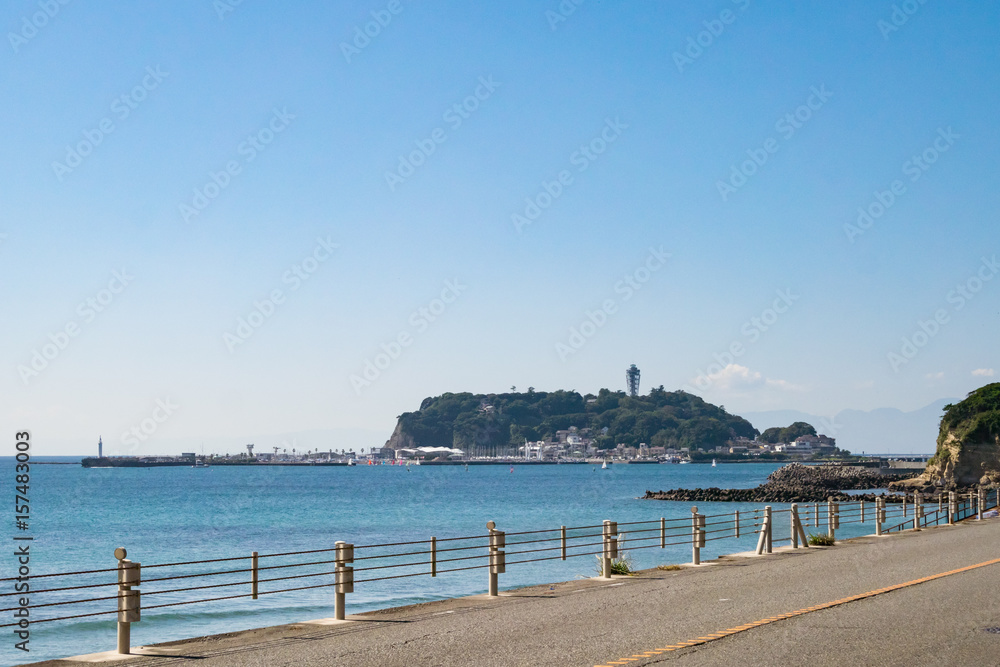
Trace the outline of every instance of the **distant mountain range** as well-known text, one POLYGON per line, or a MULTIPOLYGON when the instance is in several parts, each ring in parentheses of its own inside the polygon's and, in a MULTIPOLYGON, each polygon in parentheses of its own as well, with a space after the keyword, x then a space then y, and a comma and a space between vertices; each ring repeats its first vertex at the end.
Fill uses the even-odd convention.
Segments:
POLYGON ((883 408, 870 411, 844 410, 829 418, 792 410, 781 410, 761 412, 749 412, 740 414, 761 431, 770 427, 783 427, 797 421, 804 421, 814 426, 819 433, 836 438, 838 447, 848 450, 855 454, 863 453, 928 454, 934 453, 944 406, 950 403, 956 403, 961 399, 953 398, 943 398, 915 411, 906 412, 893 408, 883 408))

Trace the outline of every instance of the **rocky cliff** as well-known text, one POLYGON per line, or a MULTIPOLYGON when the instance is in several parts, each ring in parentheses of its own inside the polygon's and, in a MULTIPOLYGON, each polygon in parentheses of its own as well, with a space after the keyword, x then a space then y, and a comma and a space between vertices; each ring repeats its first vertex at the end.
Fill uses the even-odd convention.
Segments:
POLYGON ((924 473, 914 481, 916 485, 928 486, 932 485, 947 488, 981 485, 1000 485, 1000 383, 992 383, 973 392, 964 400, 957 404, 945 406, 945 413, 942 417, 935 455, 928 463, 924 473))
POLYGON ((404 432, 402 420, 399 420, 391 436, 386 442, 384 446, 396 450, 406 448, 414 448, 418 446, 411 434, 404 432))

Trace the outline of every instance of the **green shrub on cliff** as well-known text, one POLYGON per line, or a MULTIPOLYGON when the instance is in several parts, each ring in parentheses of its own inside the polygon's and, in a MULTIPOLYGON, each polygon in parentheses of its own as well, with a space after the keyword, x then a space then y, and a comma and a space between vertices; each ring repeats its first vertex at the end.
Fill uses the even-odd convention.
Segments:
POLYGON ((1000 411, 1000 383, 991 383, 969 393, 966 399, 956 404, 949 404, 944 407, 945 413, 942 419, 942 426, 953 428, 966 419, 982 414, 995 413, 1000 411))

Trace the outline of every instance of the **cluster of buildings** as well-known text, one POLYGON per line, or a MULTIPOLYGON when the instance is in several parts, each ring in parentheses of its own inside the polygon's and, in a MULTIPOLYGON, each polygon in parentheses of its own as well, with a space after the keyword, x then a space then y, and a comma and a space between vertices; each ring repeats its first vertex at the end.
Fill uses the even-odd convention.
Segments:
POLYGON ((744 437, 732 439, 724 446, 717 447, 714 452, 722 454, 739 454, 749 456, 759 456, 763 454, 776 453, 799 459, 807 459, 832 455, 836 449, 836 440, 825 435, 803 435, 788 443, 779 443, 773 444, 749 439, 744 437))
MULTIPOLYGON (((557 432, 553 437, 545 440, 527 441, 522 445, 508 448, 503 452, 494 452, 487 458, 499 458, 515 460, 554 461, 601 459, 628 461, 658 461, 679 462, 691 459, 690 448, 671 448, 640 443, 636 446, 620 444, 611 449, 598 450, 592 429, 571 427, 557 432)), ((822 435, 804 435, 792 442, 772 444, 741 437, 730 440, 726 445, 707 450, 707 454, 753 456, 768 454, 782 454, 790 458, 806 460, 833 454, 836 449, 835 439, 822 435)), ((385 446, 373 449, 366 457, 372 459, 441 459, 464 460, 478 457, 475 452, 470 453, 457 448, 439 447, 417 447, 394 450, 385 446)))
POLYGON ((587 428, 581 429, 570 427, 569 429, 557 431, 554 437, 548 440, 541 440, 533 442, 526 442, 518 448, 517 454, 521 458, 533 460, 554 460, 592 457, 597 455, 598 450, 593 441, 591 429, 587 428))

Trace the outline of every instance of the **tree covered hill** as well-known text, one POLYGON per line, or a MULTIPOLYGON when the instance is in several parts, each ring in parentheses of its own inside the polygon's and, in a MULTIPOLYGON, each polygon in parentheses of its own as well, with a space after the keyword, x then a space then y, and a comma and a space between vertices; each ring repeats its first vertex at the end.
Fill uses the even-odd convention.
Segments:
POLYGON ((798 421, 785 428, 777 427, 768 428, 760 434, 759 441, 772 444, 794 442, 798 437, 808 435, 817 435, 815 428, 811 425, 805 422, 798 421))
POLYGON ((596 394, 582 395, 575 391, 536 392, 530 387, 528 391, 493 394, 450 393, 424 399, 418 411, 401 414, 389 446, 444 446, 464 449, 491 448, 499 451, 506 447, 554 437, 557 431, 574 426, 580 429, 590 429, 591 437, 600 449, 612 448, 617 444, 699 448, 706 449, 724 445, 729 439, 739 436, 754 438, 759 432, 746 420, 684 391, 668 392, 661 386, 644 396, 630 397, 623 392, 602 389, 596 394))

